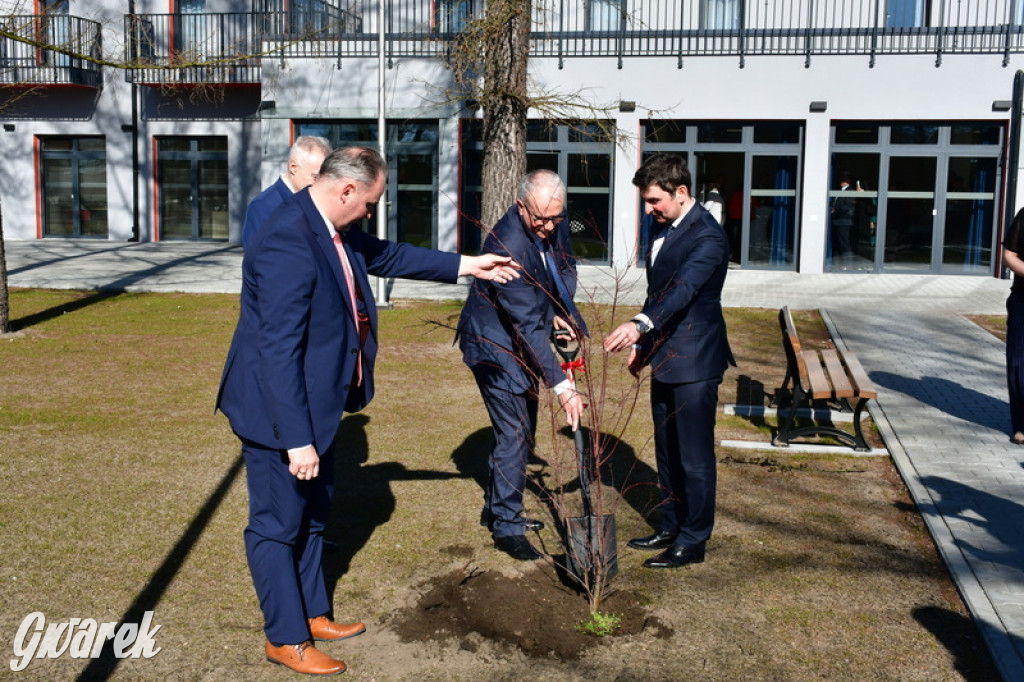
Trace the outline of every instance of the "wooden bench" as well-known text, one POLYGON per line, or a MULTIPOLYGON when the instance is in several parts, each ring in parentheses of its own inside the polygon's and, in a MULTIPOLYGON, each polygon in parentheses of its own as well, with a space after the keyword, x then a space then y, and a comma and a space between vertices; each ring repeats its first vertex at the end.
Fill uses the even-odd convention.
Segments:
POLYGON ((815 435, 829 435, 850 445, 857 451, 870 451, 864 437, 861 422, 862 413, 869 399, 878 398, 874 387, 858 360, 850 353, 837 349, 803 350, 788 305, 780 310, 779 317, 783 345, 787 359, 786 377, 781 388, 776 392, 770 404, 779 408, 779 428, 772 440, 772 445, 785 447, 798 438, 815 435), (793 429, 800 407, 812 407, 815 400, 839 402, 844 411, 853 410, 854 435, 833 426, 818 424, 793 429), (787 394, 789 398, 788 413, 781 404, 787 394))

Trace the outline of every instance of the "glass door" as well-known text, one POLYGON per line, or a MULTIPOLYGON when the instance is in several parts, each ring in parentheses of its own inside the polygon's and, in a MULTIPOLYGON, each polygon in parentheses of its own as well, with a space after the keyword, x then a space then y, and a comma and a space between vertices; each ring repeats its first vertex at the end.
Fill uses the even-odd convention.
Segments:
POLYGON ((105 139, 101 137, 49 137, 40 139, 43 237, 106 237, 108 232, 107 192, 105 139))
POLYGON ((202 62, 205 57, 206 29, 205 0, 178 0, 176 7, 174 47, 178 63, 195 63, 202 62))
POLYGON ((743 228, 745 217, 748 222, 752 217, 749 197, 744 201, 745 175, 745 154, 741 152, 709 152, 697 151, 695 155, 695 166, 693 195, 700 200, 709 193, 712 187, 716 186, 725 203, 721 222, 728 236, 730 247, 730 261, 739 264, 744 233, 743 228))
POLYGON ((750 200, 753 213, 749 223, 749 231, 746 243, 747 251, 745 263, 752 266, 792 266, 795 262, 795 242, 797 219, 797 184, 799 165, 799 156, 777 155, 768 156, 752 155, 751 199, 750 200))
POLYGON ((436 248, 434 223, 436 214, 434 208, 434 179, 437 175, 436 156, 431 153, 414 153, 398 152, 391 155, 388 186, 395 188, 398 210, 389 212, 389 238, 393 240, 430 248, 436 248))
POLYGON ((883 270, 890 271, 908 270, 927 271, 931 269, 935 228, 937 158, 933 156, 919 156, 911 157, 891 156, 888 165, 887 191, 885 200, 884 253, 883 270))
POLYGON ((159 198, 159 226, 161 239, 226 240, 228 236, 228 169, 226 137, 168 137, 158 139, 157 164, 157 182, 159 198))
POLYGON ((944 213, 944 226, 942 250, 942 268, 945 273, 989 273, 992 262, 992 242, 996 214, 997 158, 952 157, 948 159, 944 213))

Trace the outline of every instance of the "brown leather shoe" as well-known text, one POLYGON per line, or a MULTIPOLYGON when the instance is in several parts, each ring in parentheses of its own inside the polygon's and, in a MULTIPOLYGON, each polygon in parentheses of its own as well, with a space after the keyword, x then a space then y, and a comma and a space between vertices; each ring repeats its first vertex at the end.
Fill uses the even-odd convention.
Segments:
POLYGON ((308 620, 310 631, 313 638, 318 641, 333 641, 340 640, 356 636, 363 633, 366 629, 364 623, 358 622, 349 624, 337 623, 332 621, 326 616, 320 616, 308 620))
POLYGON ((345 662, 332 658, 315 648, 312 642, 308 641, 295 645, 274 646, 268 641, 265 647, 267 661, 285 666, 299 673, 318 675, 335 675, 346 672, 347 666, 345 662))

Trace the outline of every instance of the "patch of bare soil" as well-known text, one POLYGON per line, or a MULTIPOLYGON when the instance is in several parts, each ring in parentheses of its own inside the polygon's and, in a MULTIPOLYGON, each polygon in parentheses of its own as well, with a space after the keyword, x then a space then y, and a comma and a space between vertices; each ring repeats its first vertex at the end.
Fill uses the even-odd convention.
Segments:
POLYGON ((442 638, 457 641, 460 650, 476 653, 482 639, 518 650, 531 657, 576 660, 588 649, 604 641, 645 632, 659 638, 670 638, 674 631, 656 618, 646 614, 637 595, 628 591, 617 591, 604 600, 600 611, 620 616, 620 627, 605 639, 579 632, 575 626, 590 616, 587 601, 576 591, 560 583, 552 567, 542 564, 513 577, 467 565, 459 570, 421 583, 422 596, 415 604, 395 614, 389 624, 404 642, 427 642, 442 638))

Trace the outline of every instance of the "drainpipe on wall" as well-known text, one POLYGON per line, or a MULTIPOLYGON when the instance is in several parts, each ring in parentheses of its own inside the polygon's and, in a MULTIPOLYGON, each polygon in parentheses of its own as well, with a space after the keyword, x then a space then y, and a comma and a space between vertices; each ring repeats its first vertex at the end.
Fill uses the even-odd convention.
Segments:
MULTIPOLYGON (((130 241, 140 241, 139 208, 139 183, 140 171, 139 166, 138 133, 139 120, 138 113, 138 86, 133 78, 130 88, 132 109, 131 118, 132 150, 132 209, 133 213, 132 234, 130 241)), ((133 25, 134 27, 135 5, 134 0, 129 0, 128 5, 129 15, 133 16, 133 25)), ((137 57, 135 53, 135 42, 132 38, 132 60, 136 61, 137 57)))
MULTIPOLYGON (((1024 97, 1024 71, 1017 70, 1014 79, 1010 127, 1007 145, 1008 149, 1006 168, 1006 188, 1004 214, 1004 224, 1008 225, 1016 213, 1016 198, 1018 182, 1018 168, 1020 157, 1022 107, 1024 97)), ((1008 278, 1007 270, 1004 265, 1000 271, 1002 278, 1008 278)), ((1005 229, 1000 234, 1005 235, 1005 229)))
MULTIPOLYGON (((385 99, 385 15, 384 0, 379 0, 378 6, 378 134, 379 152, 386 162, 387 157, 386 142, 387 138, 386 123, 385 99)), ((377 210, 377 236, 381 239, 387 239, 388 235, 389 205, 387 187, 385 183, 384 194, 377 210)), ((378 288, 376 299, 378 307, 387 308, 391 307, 388 294, 388 286, 386 278, 378 277, 377 282, 378 288)))

